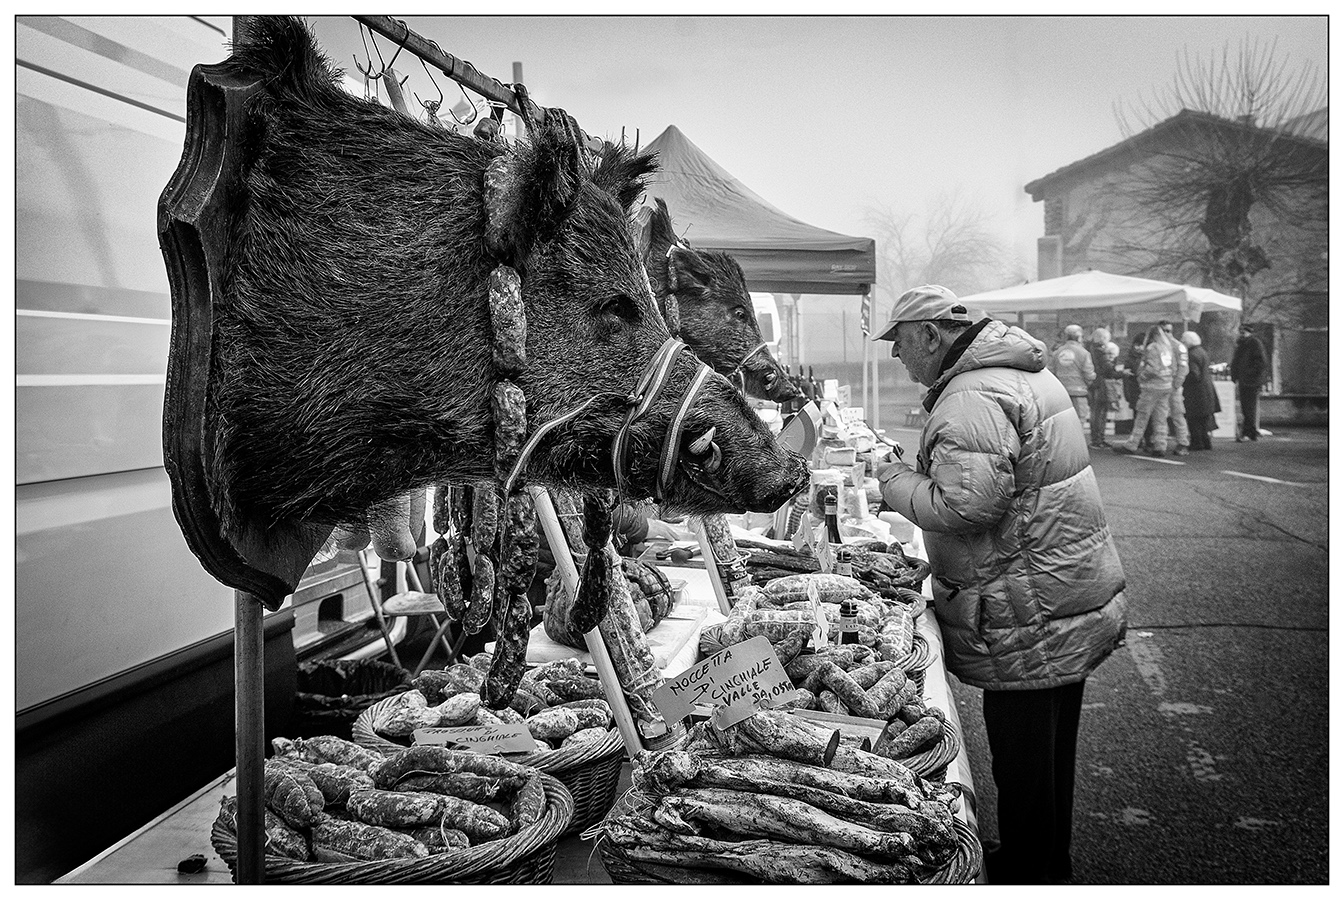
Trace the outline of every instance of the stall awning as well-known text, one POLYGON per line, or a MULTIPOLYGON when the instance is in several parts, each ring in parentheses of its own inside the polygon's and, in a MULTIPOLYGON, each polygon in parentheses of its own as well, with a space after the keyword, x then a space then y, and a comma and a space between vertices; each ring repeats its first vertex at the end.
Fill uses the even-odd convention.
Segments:
POLYGON ((1209 289, 1156 280, 1090 270, 1085 272, 960 297, 967 306, 989 314, 1039 312, 1112 307, 1123 310, 1128 315, 1145 314, 1178 316, 1187 320, 1198 320, 1206 308, 1241 311, 1241 299, 1209 289))
POLYGON ((727 252, 743 267, 749 290, 777 293, 868 294, 875 279, 875 240, 841 234, 810 225, 782 212, 731 175, 695 145, 675 126, 670 126, 645 148, 659 153, 660 171, 652 178, 644 201, 651 206, 655 197, 665 200, 679 232, 695 248, 727 252))

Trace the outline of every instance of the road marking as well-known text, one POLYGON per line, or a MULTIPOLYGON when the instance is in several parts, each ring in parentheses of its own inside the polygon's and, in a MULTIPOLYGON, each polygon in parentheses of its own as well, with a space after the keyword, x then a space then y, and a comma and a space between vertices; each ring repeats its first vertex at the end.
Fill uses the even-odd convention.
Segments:
POLYGON ((1278 820, 1269 820, 1250 817, 1242 816, 1232 826, 1252 831, 1259 831, 1269 827, 1284 825, 1283 822, 1278 820))
POLYGON ((1122 810, 1117 818, 1120 824, 1130 826, 1147 826, 1151 824, 1151 814, 1146 810, 1128 807, 1122 810))
POLYGON ((1192 740, 1189 744, 1189 750, 1187 754, 1187 759, 1196 780, 1202 782, 1213 782, 1220 781, 1224 775, 1215 771, 1214 766, 1214 757, 1197 742, 1192 740))
POLYGON ((1157 648, 1148 644, 1135 641, 1128 644, 1130 651, 1140 675, 1153 693, 1160 697, 1165 694, 1167 687, 1165 676, 1160 667, 1161 653, 1157 648))
POLYGON ((1307 486, 1306 484, 1281 480, 1271 477, 1257 475, 1230 470, 1221 470, 1223 474, 1228 474, 1233 476, 1255 480, 1264 482, 1289 486, 1307 486))
POLYGON ((1148 456, 1140 454, 1120 454, 1126 455, 1134 459, 1139 460, 1156 463, 1179 466, 1183 466, 1187 463, 1180 461, 1148 456))
MULTIPOLYGON (((1140 675, 1158 701, 1157 711, 1165 718, 1174 722, 1178 716, 1213 713, 1213 708, 1197 704, 1165 700, 1168 682, 1162 668, 1162 653, 1157 646, 1149 642, 1135 639, 1126 643, 1140 675)), ((1190 770, 1196 781, 1205 783, 1221 781, 1224 775, 1215 771, 1215 757, 1206 750, 1195 739, 1189 739, 1186 759, 1190 770)), ((1187 734, 1194 734, 1193 729, 1183 721, 1180 728, 1187 734)), ((1121 824, 1147 824, 1146 822, 1134 823, 1121 820, 1121 824)))
POLYGON ((1158 707, 1159 713, 1180 715, 1197 714, 1212 714, 1214 711, 1212 707, 1190 703, 1183 703, 1179 702, 1175 703, 1163 701, 1158 707))

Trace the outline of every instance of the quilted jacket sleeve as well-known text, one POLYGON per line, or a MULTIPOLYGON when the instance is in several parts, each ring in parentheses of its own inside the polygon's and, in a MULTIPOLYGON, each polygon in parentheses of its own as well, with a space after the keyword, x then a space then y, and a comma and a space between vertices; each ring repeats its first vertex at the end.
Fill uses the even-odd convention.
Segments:
POLYGON ((998 393, 968 390, 952 392, 940 399, 926 427, 919 469, 894 468, 886 473, 881 488, 885 503, 926 531, 964 533, 988 530, 1005 515, 1014 495, 1014 464, 1020 450, 1020 440, 1002 405, 1005 398, 998 393))

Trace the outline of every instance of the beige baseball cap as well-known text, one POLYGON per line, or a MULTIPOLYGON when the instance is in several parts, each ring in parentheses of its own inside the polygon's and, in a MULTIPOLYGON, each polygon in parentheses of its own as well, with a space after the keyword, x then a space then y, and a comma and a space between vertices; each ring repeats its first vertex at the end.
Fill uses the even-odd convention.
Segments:
POLYGON ((972 321, 968 309, 949 288, 938 285, 929 284, 910 289, 901 295, 894 304, 886 324, 871 340, 893 340, 893 333, 897 325, 903 322, 930 321, 959 321, 968 323, 972 321))

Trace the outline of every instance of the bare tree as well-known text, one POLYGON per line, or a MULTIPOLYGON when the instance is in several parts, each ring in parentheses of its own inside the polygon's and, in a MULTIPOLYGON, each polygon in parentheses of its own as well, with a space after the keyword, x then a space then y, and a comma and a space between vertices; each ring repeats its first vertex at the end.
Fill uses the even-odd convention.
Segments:
POLYGON ((1115 109, 1122 129, 1133 138, 1136 162, 1116 187, 1130 210, 1126 236, 1113 244, 1112 251, 1146 274, 1213 287, 1243 297, 1243 319, 1300 323, 1304 297, 1323 296, 1327 282, 1328 145, 1313 133, 1313 116, 1325 114, 1327 84, 1309 63, 1291 71, 1286 60, 1275 57, 1275 45, 1249 39, 1206 60, 1185 52, 1172 83, 1149 99, 1115 109))
POLYGON ((864 217, 876 241, 878 283, 896 294, 912 286, 930 283, 943 284, 960 294, 998 287, 1011 278, 1010 254, 991 229, 991 219, 979 206, 965 199, 958 189, 941 194, 928 203, 922 215, 882 205, 868 207, 864 217))

